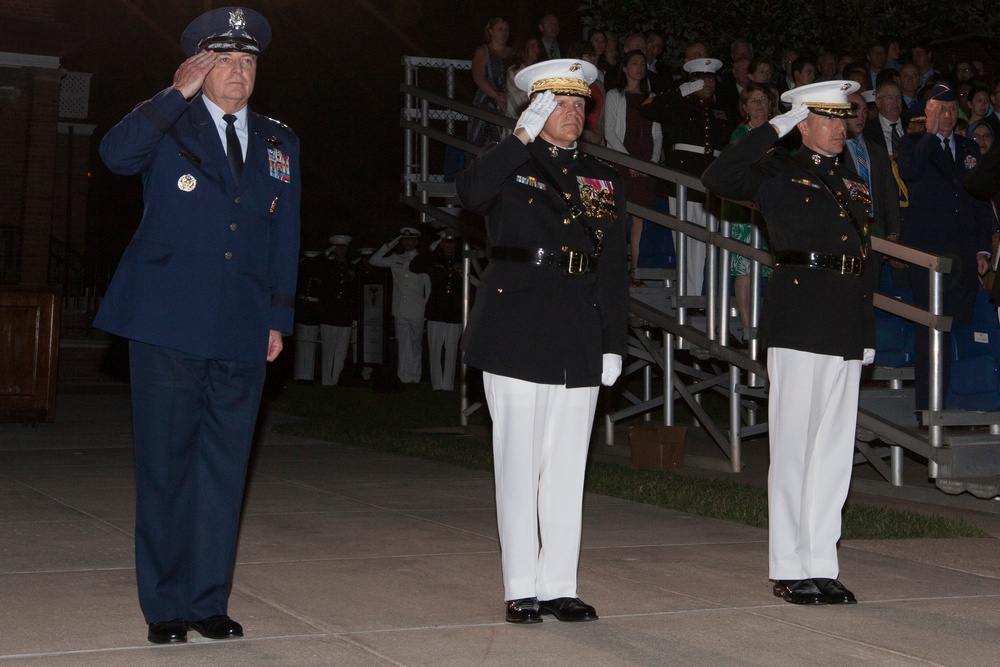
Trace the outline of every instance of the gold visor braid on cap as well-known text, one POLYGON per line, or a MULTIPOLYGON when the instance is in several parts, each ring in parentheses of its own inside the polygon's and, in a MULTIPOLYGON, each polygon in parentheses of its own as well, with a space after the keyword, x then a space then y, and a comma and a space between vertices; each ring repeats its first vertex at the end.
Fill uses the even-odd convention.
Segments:
POLYGON ((812 111, 820 114, 835 117, 855 117, 852 111, 851 105, 848 103, 843 104, 826 102, 811 102, 805 101, 802 103, 812 111))
POLYGON ((531 92, 535 92, 549 90, 556 94, 571 95, 577 95, 587 97, 591 97, 590 88, 583 79, 574 77, 551 77, 540 79, 534 82, 531 87, 531 92))

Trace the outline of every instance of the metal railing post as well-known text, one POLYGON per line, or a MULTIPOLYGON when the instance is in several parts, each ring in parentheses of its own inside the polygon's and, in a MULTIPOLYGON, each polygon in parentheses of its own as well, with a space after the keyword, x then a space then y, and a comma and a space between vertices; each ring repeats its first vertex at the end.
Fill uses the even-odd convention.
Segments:
MULTIPOLYGON (((943 405, 943 373, 942 362, 943 344, 944 334, 935 327, 929 327, 930 340, 929 351, 929 408, 931 417, 928 432, 930 445, 935 448, 941 448, 943 435, 943 427, 936 418, 943 405)), ((942 283, 942 274, 937 271, 936 267, 929 270, 929 312, 933 315, 941 315, 943 310, 942 283)), ((938 466, 936 461, 928 460, 928 478, 936 478, 938 473, 938 466)))

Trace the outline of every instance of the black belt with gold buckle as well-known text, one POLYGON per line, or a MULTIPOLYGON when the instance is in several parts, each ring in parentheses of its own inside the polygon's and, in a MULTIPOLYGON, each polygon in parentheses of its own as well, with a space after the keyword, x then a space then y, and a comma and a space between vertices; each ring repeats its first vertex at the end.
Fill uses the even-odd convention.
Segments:
POLYGON ((597 270, 598 258, 579 251, 548 251, 542 248, 532 249, 509 246, 496 246, 490 249, 490 260, 521 262, 537 266, 549 266, 565 270, 570 275, 579 275, 597 270))
POLYGON ((861 275, 863 268, 863 258, 845 255, 837 255, 809 252, 788 251, 775 253, 776 265, 802 266, 809 268, 818 268, 835 271, 842 274, 861 275))

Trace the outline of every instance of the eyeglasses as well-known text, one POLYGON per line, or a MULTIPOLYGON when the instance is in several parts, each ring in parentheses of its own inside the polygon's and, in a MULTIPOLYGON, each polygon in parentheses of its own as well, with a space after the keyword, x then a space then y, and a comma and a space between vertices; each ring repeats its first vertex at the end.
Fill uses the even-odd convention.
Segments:
POLYGON ((899 101, 903 100, 901 95, 892 95, 886 94, 877 96, 877 99, 886 99, 899 101))
POLYGON ((762 104, 766 105, 768 102, 767 98, 750 98, 745 102, 748 104, 762 104))

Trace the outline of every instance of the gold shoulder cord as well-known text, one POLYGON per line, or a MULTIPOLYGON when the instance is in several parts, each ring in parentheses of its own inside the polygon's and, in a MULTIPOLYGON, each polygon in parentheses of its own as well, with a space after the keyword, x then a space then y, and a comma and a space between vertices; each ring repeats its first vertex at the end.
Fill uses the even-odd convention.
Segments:
POLYGON ((900 199, 899 206, 903 208, 908 206, 908 189, 905 182, 900 176, 897 164, 897 157, 895 154, 890 157, 890 163, 893 175, 897 183, 900 194, 900 199))

